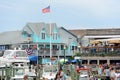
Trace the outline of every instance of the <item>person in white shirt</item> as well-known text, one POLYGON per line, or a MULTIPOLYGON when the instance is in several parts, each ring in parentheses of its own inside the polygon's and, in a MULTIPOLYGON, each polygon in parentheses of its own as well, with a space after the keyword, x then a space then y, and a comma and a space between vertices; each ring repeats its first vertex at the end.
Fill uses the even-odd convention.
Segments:
POLYGON ((105 76, 106 76, 106 80, 110 80, 110 71, 108 66, 106 66, 104 70, 105 76))
POLYGON ((115 70, 112 68, 111 67, 110 74, 110 78, 111 80, 115 80, 115 76, 116 78, 115 74, 115 70))

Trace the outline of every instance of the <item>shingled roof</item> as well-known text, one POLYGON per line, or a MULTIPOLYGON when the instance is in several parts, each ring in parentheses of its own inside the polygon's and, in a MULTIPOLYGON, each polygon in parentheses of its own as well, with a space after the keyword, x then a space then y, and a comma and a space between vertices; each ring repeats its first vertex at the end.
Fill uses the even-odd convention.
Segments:
POLYGON ((77 36, 81 37, 85 35, 120 35, 120 28, 111 28, 109 29, 77 29, 69 30, 70 32, 77 36))
POLYGON ((9 44, 13 44, 24 43, 24 39, 22 38, 21 31, 10 31, 6 32, 0 33, 0 44, 2 45, 9 44))
POLYGON ((38 23, 27 23, 25 27, 24 26, 23 30, 28 32, 29 34, 36 33, 34 34, 39 35, 41 32, 43 27, 44 29, 45 27, 45 29, 48 35, 49 33, 50 35, 50 27, 51 25, 51 29, 52 31, 54 27, 57 27, 56 23, 46 24, 44 22, 40 22, 38 23))

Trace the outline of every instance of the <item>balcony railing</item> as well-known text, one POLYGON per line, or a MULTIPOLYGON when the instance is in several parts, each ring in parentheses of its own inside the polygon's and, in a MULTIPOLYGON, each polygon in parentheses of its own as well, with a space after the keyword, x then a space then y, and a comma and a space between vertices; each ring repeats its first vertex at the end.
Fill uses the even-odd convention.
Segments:
MULTIPOLYGON (((109 46, 106 46, 102 47, 82 47, 78 49, 74 50, 70 50, 70 52, 67 52, 67 50, 65 50, 65 56, 72 56, 76 55, 83 56, 120 56, 120 46, 115 46, 111 47, 109 46)), ((50 50, 48 49, 43 49, 38 51, 39 56, 50 56, 50 50)), ((51 50, 52 52, 52 56, 64 56, 64 50, 51 50)))
MULTIPOLYGON (((64 56, 64 50, 51 50, 52 52, 52 56, 64 56)), ((50 56, 50 50, 48 49, 43 50, 45 49, 41 50, 38 51, 39 56, 50 56)), ((68 56, 72 55, 71 54, 70 52, 69 55, 67 51, 65 51, 65 55, 68 56)))
POLYGON ((84 56, 118 56, 119 55, 120 57, 120 46, 108 46, 100 47, 94 46, 96 47, 82 47, 79 49, 80 50, 76 52, 77 55, 84 56))

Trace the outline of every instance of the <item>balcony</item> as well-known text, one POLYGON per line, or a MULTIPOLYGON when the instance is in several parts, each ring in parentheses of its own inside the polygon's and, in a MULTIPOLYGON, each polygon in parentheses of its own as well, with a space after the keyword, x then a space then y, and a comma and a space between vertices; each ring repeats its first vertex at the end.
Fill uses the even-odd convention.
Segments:
POLYGON ((75 53, 76 55, 81 56, 102 56, 100 57, 109 56, 120 56, 120 46, 111 46, 113 47, 109 46, 106 46, 102 47, 81 47, 80 50, 75 53))
MULTIPOLYGON (((43 50, 39 50, 38 53, 39 56, 50 56, 50 50, 48 49, 41 49, 43 50)), ((52 56, 64 56, 64 50, 51 50, 52 56)), ((69 53, 69 55, 67 51, 65 51, 65 55, 67 56, 71 56, 73 54, 69 53)))

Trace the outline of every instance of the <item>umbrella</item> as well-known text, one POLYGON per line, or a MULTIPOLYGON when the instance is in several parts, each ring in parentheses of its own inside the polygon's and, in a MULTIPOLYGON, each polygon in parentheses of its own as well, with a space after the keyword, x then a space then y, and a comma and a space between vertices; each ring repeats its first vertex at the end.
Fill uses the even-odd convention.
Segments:
POLYGON ((101 42, 97 40, 92 40, 91 42, 90 40, 90 44, 97 44, 101 42))
POLYGON ((73 63, 78 61, 75 59, 70 61, 73 62, 73 63))
POLYGON ((60 58, 59 63, 63 64, 65 62, 63 61, 67 62, 69 60, 67 59, 61 59, 60 58))
POLYGON ((109 44, 120 43, 120 40, 110 40, 106 42, 109 44))
POLYGON ((32 61, 37 61, 38 59, 38 57, 36 56, 29 56, 29 60, 32 61))

